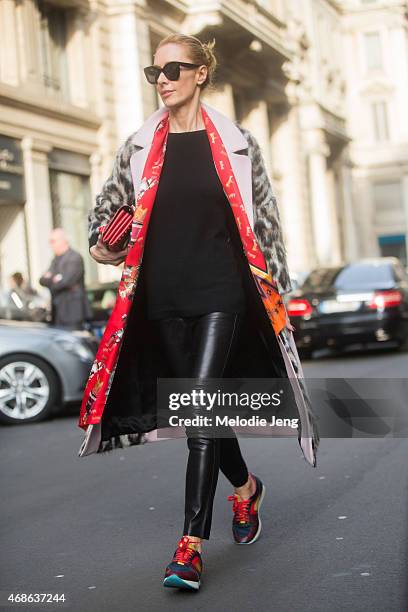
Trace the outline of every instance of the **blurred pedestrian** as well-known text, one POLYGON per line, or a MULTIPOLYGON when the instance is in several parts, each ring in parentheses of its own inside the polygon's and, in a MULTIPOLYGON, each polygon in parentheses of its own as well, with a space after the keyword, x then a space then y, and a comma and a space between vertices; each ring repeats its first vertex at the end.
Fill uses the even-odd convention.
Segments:
MULTIPOLYGON (((21 313, 23 313, 28 309, 30 301, 35 297, 39 295, 24 278, 21 272, 15 271, 9 278, 9 290, 7 293, 10 303, 15 309, 21 313)), ((22 319, 26 318, 22 314, 22 319)))
POLYGON ((22 297, 29 299, 33 296, 37 296, 38 292, 32 288, 29 282, 25 280, 21 272, 17 271, 12 274, 9 278, 10 292, 14 291, 22 297))
POLYGON ((84 280, 84 265, 82 256, 71 247, 62 228, 56 228, 51 231, 49 242, 55 255, 48 270, 42 275, 39 281, 41 285, 47 287, 51 293, 51 304, 52 314, 51 321, 53 325, 75 329, 84 329, 84 323, 91 318, 91 308, 85 291, 84 280))
POLYGON ((29 282, 25 280, 21 272, 17 271, 8 277, 8 288, 0 291, 0 317, 15 320, 28 320, 41 321, 45 320, 47 307, 45 300, 39 294, 36 290, 32 288, 29 282))

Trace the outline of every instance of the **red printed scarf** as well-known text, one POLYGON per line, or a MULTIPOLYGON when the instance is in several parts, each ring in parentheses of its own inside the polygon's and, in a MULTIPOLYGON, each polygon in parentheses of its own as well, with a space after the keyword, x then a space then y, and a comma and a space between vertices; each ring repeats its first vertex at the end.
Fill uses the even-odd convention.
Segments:
MULTIPOLYGON (((90 424, 100 421, 113 378, 128 315, 141 267, 145 238, 147 234, 149 220, 154 203, 165 155, 169 125, 169 113, 157 125, 145 165, 139 190, 136 199, 136 205, 127 255, 118 289, 117 299, 97 352, 85 390, 80 413, 79 427, 85 428, 90 424)), ((201 107, 203 118, 209 141, 216 170, 232 209, 244 249, 253 277, 274 331, 277 336, 287 323, 286 309, 275 282, 267 268, 266 262, 249 222, 241 195, 226 151, 220 136, 205 109, 201 107)))

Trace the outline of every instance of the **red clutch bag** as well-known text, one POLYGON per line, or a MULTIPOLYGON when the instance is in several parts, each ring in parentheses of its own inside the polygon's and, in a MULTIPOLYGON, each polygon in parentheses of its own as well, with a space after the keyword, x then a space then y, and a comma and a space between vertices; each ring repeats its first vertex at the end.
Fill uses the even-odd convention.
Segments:
POLYGON ((124 249, 130 237, 130 232, 135 208, 130 205, 122 205, 116 212, 107 225, 98 227, 103 242, 110 251, 119 251, 124 249))

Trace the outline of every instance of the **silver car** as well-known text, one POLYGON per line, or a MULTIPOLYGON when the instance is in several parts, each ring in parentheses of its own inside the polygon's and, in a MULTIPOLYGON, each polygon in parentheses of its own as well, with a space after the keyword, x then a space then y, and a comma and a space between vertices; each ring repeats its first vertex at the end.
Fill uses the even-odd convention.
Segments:
POLYGON ((94 336, 86 331, 68 331, 42 323, 4 320, 0 318, 0 423, 23 423, 43 420, 60 409, 64 403, 80 401, 96 353, 98 342, 94 336))

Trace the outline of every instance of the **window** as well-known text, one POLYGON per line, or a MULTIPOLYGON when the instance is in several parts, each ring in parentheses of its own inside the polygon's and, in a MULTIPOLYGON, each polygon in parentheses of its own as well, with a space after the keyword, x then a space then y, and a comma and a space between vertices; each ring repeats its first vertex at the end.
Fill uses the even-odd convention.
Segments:
POLYGON ((334 280, 339 273, 342 269, 342 267, 330 267, 328 268, 318 268, 312 271, 306 278, 303 285, 302 284, 302 289, 313 290, 320 288, 329 288, 333 286, 334 280))
POLYGON ((42 74, 44 85, 49 89, 67 99, 69 99, 69 86, 67 56, 66 45, 67 47, 67 14, 66 10, 56 8, 41 0, 37 0, 37 5, 40 15, 41 25, 40 29, 42 74))
POLYGON ((97 272, 95 264, 89 256, 88 243, 88 213, 92 205, 92 201, 90 189, 90 164, 87 156, 57 149, 53 149, 49 155, 49 164, 50 186, 54 227, 62 227, 65 231, 72 247, 83 255, 85 268, 85 279, 88 284, 97 279, 97 272))
POLYGON ((378 141, 385 141, 389 139, 388 112, 387 106, 386 102, 382 101, 377 101, 372 104, 372 110, 373 124, 375 140, 378 141))
POLYGON ((386 182, 373 183, 372 189, 375 215, 387 215, 389 219, 403 213, 403 205, 401 183, 400 181, 386 181, 386 182))
POLYGON ((369 32, 364 34, 365 53, 366 63, 366 67, 368 71, 377 70, 382 69, 382 53, 380 33, 378 32, 369 32))

